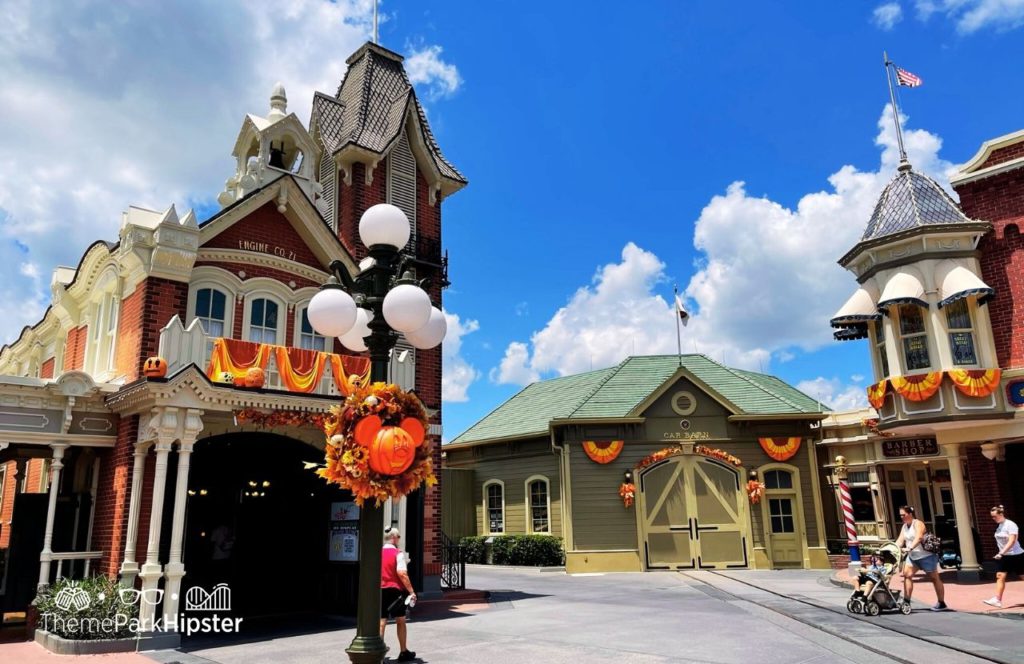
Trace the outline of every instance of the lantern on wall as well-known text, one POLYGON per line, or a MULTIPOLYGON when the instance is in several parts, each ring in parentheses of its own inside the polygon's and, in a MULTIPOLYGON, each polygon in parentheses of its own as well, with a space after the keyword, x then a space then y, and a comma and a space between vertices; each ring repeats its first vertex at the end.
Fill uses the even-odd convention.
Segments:
POLYGON ((145 360, 143 368, 143 374, 148 378, 163 378, 167 375, 168 367, 166 360, 161 357, 155 356, 145 360))

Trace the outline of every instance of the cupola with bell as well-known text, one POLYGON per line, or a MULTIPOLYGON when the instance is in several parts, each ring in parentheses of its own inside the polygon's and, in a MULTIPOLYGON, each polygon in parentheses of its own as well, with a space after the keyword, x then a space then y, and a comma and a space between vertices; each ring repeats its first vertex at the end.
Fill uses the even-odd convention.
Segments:
POLYGON ((294 113, 287 113, 287 96, 282 83, 276 83, 270 97, 270 109, 266 117, 247 114, 244 120, 232 153, 236 160, 235 174, 225 182, 225 189, 218 197, 218 201, 224 208, 281 177, 291 175, 311 200, 315 201, 321 190, 314 177, 314 164, 317 159, 317 148, 302 123, 294 113))

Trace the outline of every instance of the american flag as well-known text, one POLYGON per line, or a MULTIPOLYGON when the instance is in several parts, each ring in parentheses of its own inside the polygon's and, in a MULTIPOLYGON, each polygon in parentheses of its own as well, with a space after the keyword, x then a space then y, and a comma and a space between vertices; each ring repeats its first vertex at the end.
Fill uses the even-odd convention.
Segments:
POLYGON ((922 85, 922 79, 918 76, 910 72, 896 66, 896 71, 898 86, 917 87, 922 85))

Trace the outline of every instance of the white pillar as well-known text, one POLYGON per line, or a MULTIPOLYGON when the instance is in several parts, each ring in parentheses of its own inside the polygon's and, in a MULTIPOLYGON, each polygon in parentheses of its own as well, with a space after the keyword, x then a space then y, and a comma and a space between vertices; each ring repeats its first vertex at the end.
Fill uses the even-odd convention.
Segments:
POLYGON ((944 444, 942 447, 945 455, 948 459, 954 503, 954 511, 956 520, 959 545, 962 562, 960 572, 966 576, 976 578, 981 568, 978 561, 971 529, 970 508, 970 502, 964 478, 960 456, 960 444, 944 444))
POLYGON ((49 500, 45 528, 43 546, 40 556, 40 571, 38 587, 42 588, 48 585, 52 556, 52 539, 61 470, 63 466, 62 459, 68 444, 54 444, 50 446, 53 450, 50 469, 49 500))
POLYGON ((149 443, 138 442, 135 448, 128 521, 125 555, 120 569, 121 583, 127 587, 132 587, 140 569, 136 560, 136 551, 138 534, 139 516, 141 509, 141 492, 144 479, 145 461, 148 451, 149 443))
POLYGON ((155 444, 156 457, 147 548, 147 556, 139 575, 142 580, 142 589, 144 596, 140 603, 140 621, 145 629, 152 627, 157 604, 146 601, 146 595, 152 595, 149 591, 157 590, 163 571, 159 558, 159 551, 168 460, 168 454, 174 440, 161 436, 155 444))
POLYGON ((175 489, 171 540, 168 563, 165 568, 166 581, 165 586, 164 610, 165 622, 171 625, 178 612, 181 584, 185 571, 182 559, 184 528, 186 509, 188 480, 191 454, 195 440, 184 440, 179 443, 177 473, 175 489))

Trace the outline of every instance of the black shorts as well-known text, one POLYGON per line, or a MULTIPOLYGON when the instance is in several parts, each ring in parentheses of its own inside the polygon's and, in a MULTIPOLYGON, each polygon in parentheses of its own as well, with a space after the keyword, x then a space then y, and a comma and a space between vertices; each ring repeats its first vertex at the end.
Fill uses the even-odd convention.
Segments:
POLYGON ((386 619, 405 618, 407 607, 405 603, 408 594, 403 590, 388 587, 381 589, 381 618, 386 619))
POLYGON ((1024 554, 1017 554, 1015 555, 1003 555, 1000 559, 996 560, 998 572, 1003 572, 1020 575, 1024 574, 1024 554))

